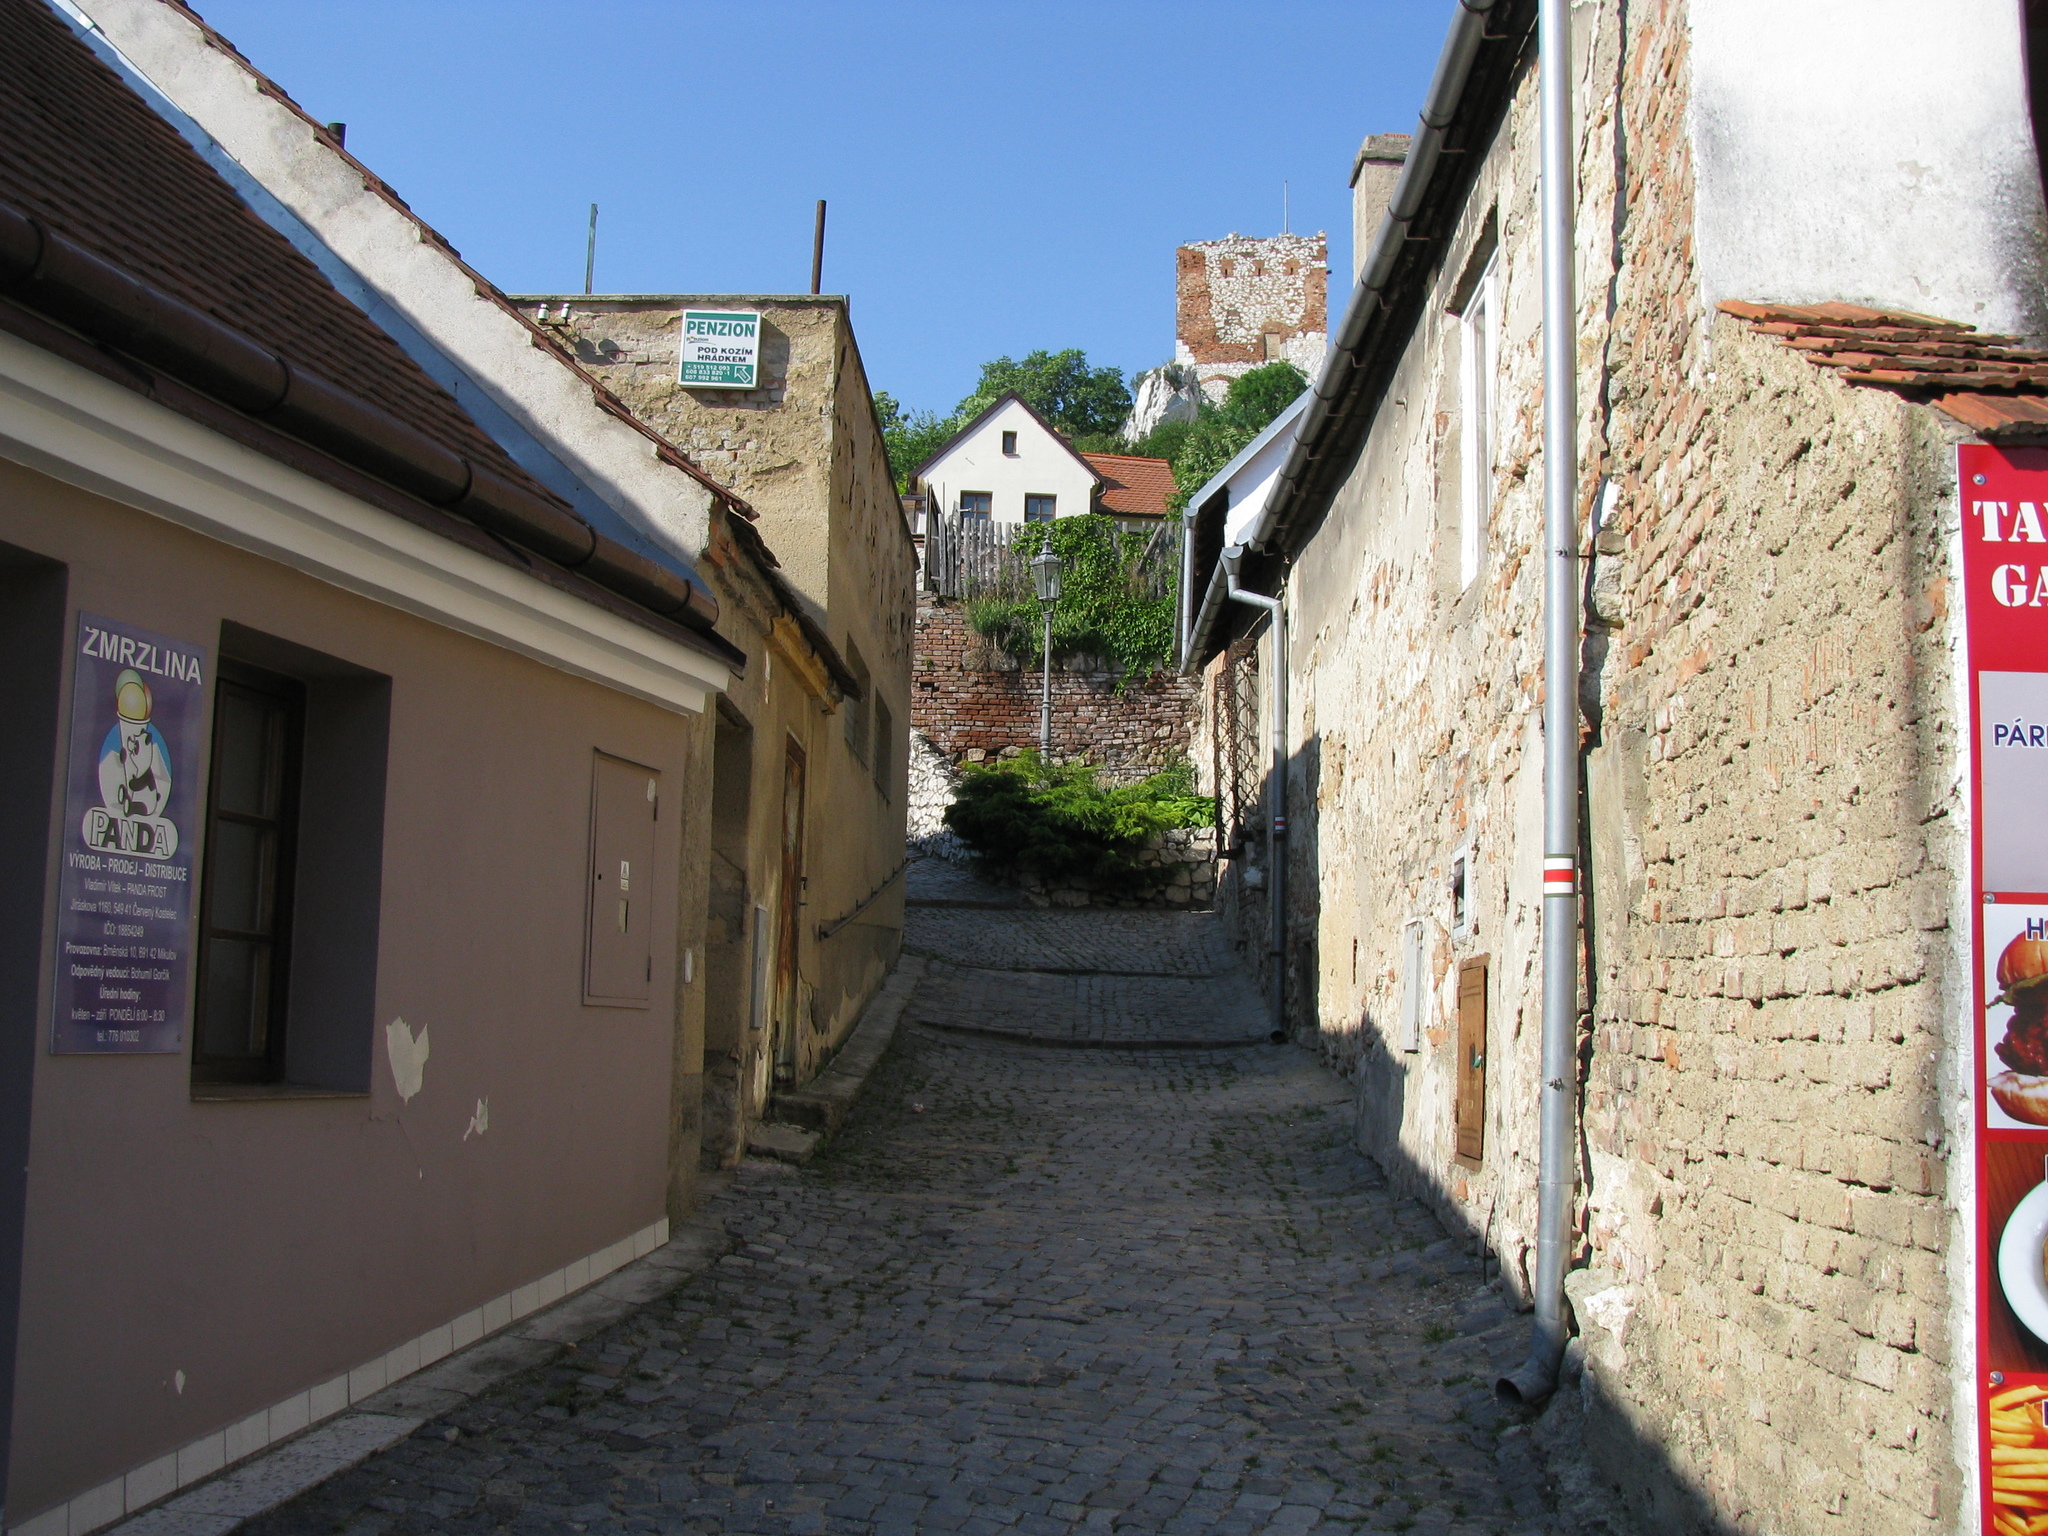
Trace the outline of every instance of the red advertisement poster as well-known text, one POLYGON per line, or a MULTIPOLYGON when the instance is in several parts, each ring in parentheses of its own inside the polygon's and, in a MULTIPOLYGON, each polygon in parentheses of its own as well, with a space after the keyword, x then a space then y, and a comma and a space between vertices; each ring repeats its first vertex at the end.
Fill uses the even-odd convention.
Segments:
POLYGON ((1972 445, 1958 449, 1970 708, 1975 1056, 1978 1427, 1982 1528, 1999 1536, 2048 1536, 2048 1283, 2048 814, 2048 583, 2048 449, 2001 449, 1972 445))

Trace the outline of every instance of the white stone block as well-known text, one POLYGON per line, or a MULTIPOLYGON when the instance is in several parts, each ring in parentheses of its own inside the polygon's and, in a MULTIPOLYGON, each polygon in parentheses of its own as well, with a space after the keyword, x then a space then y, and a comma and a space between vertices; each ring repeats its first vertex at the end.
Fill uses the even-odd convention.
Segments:
POLYGON ((420 1340, 416 1337, 393 1348, 384 1356, 384 1366, 386 1385, 394 1384, 417 1371, 420 1365, 420 1340))
POLYGON ((69 1536, 69 1505, 60 1505, 27 1521, 9 1527, 9 1536, 69 1536))
POLYGON ((127 1502, 125 1478, 116 1478, 73 1498, 68 1504, 68 1530, 80 1536, 119 1519, 130 1507, 127 1502))
POLYGON ((217 1431, 185 1446, 177 1453, 177 1482, 181 1488, 217 1472, 226 1464, 225 1431, 217 1431))
POLYGON ((268 1440, 273 1443, 303 1431, 314 1419, 310 1392, 302 1392, 273 1405, 268 1411, 268 1440))
POLYGON ((462 1349, 484 1336, 487 1331, 484 1309, 478 1308, 460 1315, 449 1325, 449 1338, 450 1352, 462 1349))
POLYGON ((124 1496, 125 1508, 128 1512, 136 1511, 173 1493, 178 1485, 178 1456, 173 1452, 128 1472, 125 1478, 124 1496))
POLYGON ((261 1411, 227 1427, 223 1433, 223 1442, 225 1462, 231 1464, 265 1447, 269 1442, 269 1410, 261 1411))

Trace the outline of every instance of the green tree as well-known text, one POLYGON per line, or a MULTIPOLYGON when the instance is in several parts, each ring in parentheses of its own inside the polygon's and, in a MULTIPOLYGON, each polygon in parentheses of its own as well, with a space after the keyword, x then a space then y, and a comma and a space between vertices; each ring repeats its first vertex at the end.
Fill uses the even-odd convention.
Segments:
POLYGON ((887 456, 899 493, 906 491, 909 473, 932 455, 958 428, 954 418, 942 418, 932 411, 905 412, 893 396, 885 392, 877 392, 873 400, 882 428, 887 456))
POLYGON ((1193 494, 1247 445, 1307 387, 1307 378, 1291 363, 1282 360, 1253 369, 1233 381, 1221 406, 1208 410, 1193 424, 1172 460, 1176 491, 1168 501, 1175 513, 1183 512, 1193 494))
POLYGON ((977 389, 961 403, 955 415, 962 424, 1007 392, 1015 392, 1062 434, 1070 438, 1117 432, 1130 413, 1132 400, 1119 369, 1109 366, 1091 368, 1082 349, 1072 348, 1056 352, 1037 350, 1016 361, 1005 355, 983 365, 977 389))

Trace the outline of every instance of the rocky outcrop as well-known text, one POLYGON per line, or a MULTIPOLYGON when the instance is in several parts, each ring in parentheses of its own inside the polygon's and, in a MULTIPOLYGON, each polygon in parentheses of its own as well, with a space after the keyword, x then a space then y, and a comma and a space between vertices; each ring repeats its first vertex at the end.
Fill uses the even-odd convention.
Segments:
POLYGON ((1121 432, 1124 442, 1137 444, 1158 426, 1170 422, 1192 422, 1197 419, 1201 402, 1200 389, 1192 373, 1174 364, 1168 364, 1139 375, 1133 382, 1133 409, 1121 432))

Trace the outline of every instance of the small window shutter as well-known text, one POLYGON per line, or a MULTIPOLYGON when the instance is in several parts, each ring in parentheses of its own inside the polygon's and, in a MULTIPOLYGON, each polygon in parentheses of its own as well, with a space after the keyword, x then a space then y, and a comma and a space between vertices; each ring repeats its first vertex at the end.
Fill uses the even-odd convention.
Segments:
POLYGON ((1487 958, 1482 956, 1461 962, 1458 974, 1458 1050, 1456 1086, 1457 1161, 1476 1167, 1482 1158, 1485 1105, 1485 1056, 1487 1045, 1487 958))
POLYGON ((1410 1053, 1420 1051, 1428 995, 1430 990, 1425 972, 1424 923, 1418 919, 1405 924, 1401 937, 1402 993, 1399 1018, 1400 1024, 1399 1049, 1410 1053))

